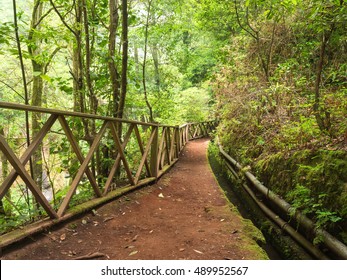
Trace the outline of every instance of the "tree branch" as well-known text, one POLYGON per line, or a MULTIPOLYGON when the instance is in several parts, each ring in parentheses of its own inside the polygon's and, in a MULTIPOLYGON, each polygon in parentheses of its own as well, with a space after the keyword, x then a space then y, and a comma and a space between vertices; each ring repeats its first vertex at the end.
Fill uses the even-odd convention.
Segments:
POLYGON ((54 57, 62 48, 66 48, 66 46, 60 46, 58 47, 53 51, 49 57, 47 62, 44 67, 44 72, 42 73, 46 74, 48 72, 48 68, 54 57))
MULTIPOLYGON (((45 18, 55 9, 53 7, 51 8, 43 15, 42 16, 33 27, 33 28, 37 29, 36 28, 43 20, 45 18)), ((59 8, 62 6, 57 7, 59 8)))
POLYGON ((1 80, 0 79, 0 83, 2 83, 3 84, 9 88, 24 100, 25 100, 25 97, 22 95, 11 86, 5 82, 1 80))
POLYGON ((259 40, 258 36, 255 35, 250 31, 243 26, 240 19, 240 15, 239 14, 236 0, 234 0, 234 3, 236 15, 237 21, 241 29, 243 29, 245 31, 256 40, 259 40))
POLYGON ((70 31, 71 32, 73 33, 76 38, 77 36, 77 35, 75 31, 68 25, 64 18, 58 10, 56 6, 54 5, 53 0, 50 0, 50 2, 53 8, 61 20, 62 22, 70 31))
POLYGON ((247 6, 246 11, 246 20, 247 26, 257 35, 255 35, 258 40, 259 38, 259 31, 255 30, 251 25, 249 21, 249 10, 247 6))

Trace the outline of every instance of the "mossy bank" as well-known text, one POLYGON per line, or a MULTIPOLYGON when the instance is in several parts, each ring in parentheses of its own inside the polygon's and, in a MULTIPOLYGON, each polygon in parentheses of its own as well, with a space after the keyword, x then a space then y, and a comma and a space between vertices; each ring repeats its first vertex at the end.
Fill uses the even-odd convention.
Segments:
POLYGON ((313 258, 307 253, 288 236, 275 224, 265 216, 241 186, 240 182, 234 179, 224 166, 219 156, 219 151, 214 143, 210 143, 208 151, 208 156, 211 167, 220 185, 223 189, 227 197, 238 209, 244 218, 250 219, 253 223, 261 232, 265 239, 259 242, 259 243, 266 251, 271 259, 288 259, 292 260, 311 259, 313 258))

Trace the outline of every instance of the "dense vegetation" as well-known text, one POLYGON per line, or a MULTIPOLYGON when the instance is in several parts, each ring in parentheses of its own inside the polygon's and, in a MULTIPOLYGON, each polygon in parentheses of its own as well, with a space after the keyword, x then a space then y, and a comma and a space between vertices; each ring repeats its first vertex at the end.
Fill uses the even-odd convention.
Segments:
POLYGON ((214 76, 213 83, 218 102, 218 111, 221 121, 218 133, 223 144, 231 154, 246 166, 250 166, 264 184, 279 194, 316 221, 318 225, 341 233, 340 237, 345 238, 347 210, 347 118, 347 66, 346 62, 347 54, 347 1, 296 1, 235 1, 227 4, 229 13, 221 17, 221 23, 231 22, 228 42, 224 49, 224 62, 214 76))
MULTIPOLYGON (((13 18, 13 5, 8 1, 0 0, 3 17, 0 28, 0 61, 2 70, 0 74, 0 100, 119 117, 174 124, 216 117, 220 119, 219 138, 226 149, 245 166, 249 165, 264 184, 281 195, 316 221, 319 225, 341 233, 345 232, 347 213, 347 43, 347 4, 345 0, 231 0, 190 0, 186 1, 150 0, 75 0, 47 0, 17 1, 17 13, 18 37, 16 38, 16 24, 13 18)), ((23 138, 25 134, 24 117, 13 112, 3 111, 0 116, 0 133, 7 138, 23 138)), ((88 121, 75 127, 81 140, 95 133, 96 125, 88 121)), ((30 122, 33 135, 41 125, 41 115, 32 114, 30 122)), ((36 177, 42 174, 42 155, 38 153, 34 161, 37 165, 36 177)), ((7 162, 2 160, 2 178, 7 174, 7 162)))
MULTIPOLYGON (((81 0, 73 1, 59 0, 7 1, 1 0, 0 53, 0 100, 43 107, 137 120, 177 125, 187 122, 200 121, 214 118, 212 112, 213 100, 208 80, 211 68, 216 62, 216 54, 212 39, 201 30, 191 28, 194 24, 191 4, 183 1, 155 1, 81 0)), ((52 133, 44 139, 44 143, 34 155, 27 167, 38 186, 51 188, 56 184, 51 203, 55 209, 66 193, 67 187, 76 172, 79 165, 59 124, 51 129, 52 133)), ((30 113, 26 115, 15 111, 1 109, 0 120, 0 134, 4 136, 19 156, 47 119, 47 114, 30 113)), ((0 225, 15 225, 19 222, 31 220, 40 214, 28 190, 21 181, 16 181, 16 187, 11 189, 1 201, 0 211, 6 218, 0 218, 0 225)), ((98 121, 72 118, 68 120, 82 151, 85 156, 102 124, 98 121)), ((114 152, 105 140, 95 154, 91 168, 99 176, 111 164, 106 155, 114 152)), ((136 149, 136 139, 131 138, 126 153, 133 156, 131 164, 141 161, 141 154, 136 149)), ((1 184, 12 168, 1 153, 1 184)), ((148 129, 140 128, 141 138, 148 139, 148 129)), ((124 137, 127 127, 117 127, 119 135, 124 137)), ((80 186, 88 191, 88 186, 80 186)), ((93 195, 86 192, 85 197, 93 195)), ((7 230, 1 227, 0 232, 7 230)))

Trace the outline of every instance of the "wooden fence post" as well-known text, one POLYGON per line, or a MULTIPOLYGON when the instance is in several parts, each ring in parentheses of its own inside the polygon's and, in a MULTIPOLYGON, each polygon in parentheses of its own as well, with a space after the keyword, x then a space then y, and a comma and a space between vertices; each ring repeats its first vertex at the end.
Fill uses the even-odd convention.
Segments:
POLYGON ((180 130, 179 126, 176 126, 175 129, 175 137, 176 145, 176 149, 177 159, 179 156, 181 146, 180 141, 180 130))
POLYGON ((187 124, 185 128, 185 142, 186 144, 189 140, 189 124, 187 124))
POLYGON ((152 131, 154 131, 154 137, 151 146, 151 147, 150 168, 152 177, 158 178, 158 155, 159 137, 158 133, 159 127, 157 126, 152 126, 152 131))

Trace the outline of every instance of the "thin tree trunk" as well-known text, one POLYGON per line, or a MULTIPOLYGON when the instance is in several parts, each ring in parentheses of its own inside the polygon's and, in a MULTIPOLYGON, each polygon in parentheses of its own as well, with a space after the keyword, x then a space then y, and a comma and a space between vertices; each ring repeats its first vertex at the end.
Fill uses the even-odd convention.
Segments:
MULTIPOLYGON (((120 96, 120 76, 117 68, 116 57, 116 46, 117 32, 119 25, 119 0, 109 0, 109 17, 108 52, 108 66, 110 77, 111 88, 112 92, 111 101, 109 105, 109 112, 113 117, 117 117, 119 108, 120 96)), ((109 171, 107 166, 101 162, 101 158, 108 158, 111 153, 116 158, 117 151, 105 145, 102 149, 101 154, 98 155, 97 160, 100 164, 100 170, 101 174, 107 175, 109 171)), ((120 175, 120 171, 114 176, 117 177, 120 175)), ((118 125, 116 130, 119 131, 118 125)))
MULTIPOLYGON (((35 33, 40 31, 40 26, 41 18, 43 14, 43 3, 39 0, 35 0, 32 15, 29 34, 28 35, 28 40, 31 44, 28 44, 28 51, 31 57, 32 70, 33 74, 32 93, 31 105, 40 107, 42 106, 43 88, 43 80, 41 75, 43 74, 45 67, 44 62, 39 62, 36 58, 41 52, 41 39, 36 37, 35 33)), ((34 152, 32 159, 33 178, 39 187, 43 186, 42 185, 42 175, 43 171, 42 164, 42 155, 41 151, 42 145, 34 152)), ((36 136, 40 129, 41 119, 42 121, 41 113, 33 112, 32 115, 32 137, 36 136)))
POLYGON ((118 118, 122 118, 124 114, 124 110, 127 91, 127 80, 128 58, 128 9, 127 2, 126 0, 122 0, 122 65, 121 86, 121 92, 118 111, 118 118))
MULTIPOLYGON (((7 177, 8 173, 8 163, 7 159, 3 153, 1 152, 0 151, 1 165, 1 177, 2 181, 7 177)), ((0 201, 0 214, 5 215, 6 213, 5 209, 3 205, 3 201, 1 199, 0 201)), ((0 125, 0 135, 5 136, 4 130, 2 125, 0 125)), ((10 191, 9 189, 6 195, 8 197, 10 197, 10 191)), ((2 92, 0 92, 0 101, 2 98, 2 92)))
MULTIPOLYGON (((127 80, 128 58, 128 5, 126 0, 122 0, 122 61, 121 84, 121 88, 119 101, 117 115, 118 118, 123 118, 124 112, 125 103, 127 91, 127 80)), ((122 123, 118 121, 117 125, 117 129, 119 138, 121 139, 122 133, 122 123)))
MULTIPOLYGON (((88 15, 87 4, 86 0, 83 0, 83 19, 85 36, 85 73, 86 83, 88 91, 88 96, 90 108, 90 113, 96 114, 97 112, 98 101, 95 94, 90 72, 91 67, 92 63, 92 57, 91 44, 88 15)), ((96 131, 95 120, 89 120, 87 125, 90 124, 90 135, 85 134, 85 139, 88 143, 91 147, 93 140, 95 134, 96 136, 96 131)), ((93 175, 96 177, 96 167, 95 158, 93 155, 91 167, 93 175)))
POLYGON ((154 44, 151 49, 154 66, 154 71, 155 81, 156 89, 158 94, 158 98, 160 98, 160 80, 159 63, 159 52, 157 44, 154 44))
POLYGON ((148 98, 148 96, 146 84, 146 61, 147 57, 148 39, 148 35, 149 21, 151 8, 152 0, 149 0, 148 4, 147 15, 145 30, 145 38, 144 55, 142 67, 142 78, 143 88, 144 98, 147 106, 149 110, 149 114, 150 122, 154 122, 153 114, 153 110, 148 98))
POLYGON ((112 90, 112 108, 111 112, 114 117, 117 117, 118 108, 120 91, 119 74, 117 70, 117 66, 115 61, 116 47, 116 35, 118 27, 119 22, 118 5, 118 0, 109 0, 109 4, 110 20, 109 29, 108 52, 109 58, 108 62, 108 66, 110 74, 110 79, 112 90))
POLYGON ((325 34, 323 31, 320 50, 319 60, 317 65, 316 76, 315 86, 314 90, 315 94, 315 99, 313 107, 314 112, 317 123, 321 131, 324 132, 329 131, 331 125, 330 124, 330 116, 326 111, 325 113, 325 117, 322 116, 322 112, 320 104, 321 100, 320 92, 320 88, 322 76, 325 55, 327 43, 331 34, 325 34))
MULTIPOLYGON (((23 85, 25 96, 25 104, 29 106, 29 96, 26 79, 25 70, 22 53, 19 35, 18 30, 17 13, 16 4, 16 0, 13 0, 14 21, 15 33, 16 40, 19 58, 20 62, 22 77, 23 85)), ((27 111, 25 113, 26 141, 28 147, 30 144, 30 138, 29 119, 29 115, 27 111)), ((26 200, 28 207, 29 208, 30 208, 30 204, 29 191, 27 187, 26 188, 26 200)), ((29 163, 31 176, 33 177, 33 173, 32 160, 30 157, 29 163)))
MULTIPOLYGON (((28 36, 28 49, 31 59, 33 77, 32 84, 32 92, 31 105, 41 107, 43 102, 44 90, 44 83, 42 75, 47 73, 49 65, 54 56, 62 47, 57 47, 50 56, 47 61, 42 61, 42 59, 37 59, 41 52, 42 39, 36 33, 40 32, 42 20, 53 10, 51 8, 48 12, 44 14, 44 2, 41 0, 35 0, 32 12, 32 16, 28 36)), ((33 178, 39 186, 42 186, 42 176, 43 172, 41 147, 34 152, 32 160, 33 178)), ((36 112, 32 112, 32 137, 36 136, 40 129, 40 125, 42 121, 41 113, 36 112)))
MULTIPOLYGON (((83 62, 83 47, 82 43, 83 37, 83 0, 77 0, 73 1, 70 11, 74 11, 74 23, 71 27, 66 20, 66 15, 63 15, 55 5, 53 0, 49 0, 53 8, 63 24, 71 33, 74 38, 72 48, 72 65, 71 74, 73 78, 73 94, 74 102, 73 109, 75 112, 79 112, 86 113, 85 86, 83 62)), ((87 119, 82 119, 84 134, 84 139, 90 139, 90 134, 89 127, 87 119)), ((80 130, 76 124, 72 124, 72 130, 77 140, 81 139, 80 130)), ((76 158, 72 159, 71 168, 79 163, 76 158)), ((69 170, 70 172, 73 170, 69 170)))

